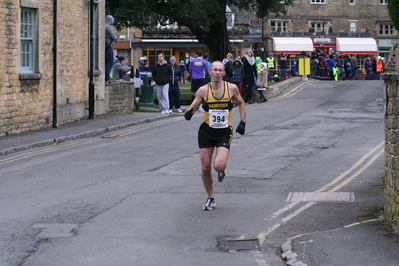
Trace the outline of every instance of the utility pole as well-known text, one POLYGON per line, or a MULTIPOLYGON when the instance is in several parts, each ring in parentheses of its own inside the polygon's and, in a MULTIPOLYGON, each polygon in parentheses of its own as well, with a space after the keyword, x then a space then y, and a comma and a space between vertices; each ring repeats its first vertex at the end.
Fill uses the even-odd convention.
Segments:
POLYGON ((95 97, 94 93, 95 91, 93 78, 94 64, 94 0, 90 0, 90 33, 89 62, 90 69, 89 70, 89 100, 89 119, 94 119, 94 111, 95 97))

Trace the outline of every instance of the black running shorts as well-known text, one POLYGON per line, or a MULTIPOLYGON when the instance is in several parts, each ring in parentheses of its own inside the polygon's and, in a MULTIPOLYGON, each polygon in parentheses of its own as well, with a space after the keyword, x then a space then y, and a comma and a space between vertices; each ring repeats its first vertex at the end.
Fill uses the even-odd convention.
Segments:
POLYGON ((233 130, 231 126, 227 128, 217 129, 209 127, 209 125, 204 122, 203 122, 200 127, 198 133, 198 140, 199 148, 221 147, 225 147, 230 150, 230 145, 232 138, 233 134, 233 130))
POLYGON ((192 79, 191 84, 191 90, 192 92, 196 92, 199 88, 207 84, 206 80, 205 78, 202 78, 198 79, 192 79))

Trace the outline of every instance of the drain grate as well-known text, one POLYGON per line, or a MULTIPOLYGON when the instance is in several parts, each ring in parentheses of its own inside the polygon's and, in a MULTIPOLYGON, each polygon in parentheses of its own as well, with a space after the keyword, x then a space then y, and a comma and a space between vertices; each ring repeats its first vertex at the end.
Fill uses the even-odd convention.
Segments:
POLYGON ((221 242, 220 245, 225 251, 258 251, 260 250, 259 247, 258 239, 245 239, 243 240, 226 240, 221 242))

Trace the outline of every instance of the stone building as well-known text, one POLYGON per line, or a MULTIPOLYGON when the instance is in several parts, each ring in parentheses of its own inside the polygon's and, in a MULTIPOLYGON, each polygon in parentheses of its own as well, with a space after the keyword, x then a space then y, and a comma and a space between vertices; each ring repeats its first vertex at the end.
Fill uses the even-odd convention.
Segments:
POLYGON ((101 113, 104 106, 105 86, 101 68, 104 64, 104 43, 98 40, 104 40, 104 2, 96 1, 58 0, 3 0, 0 4, 1 23, 0 28, 1 47, 0 52, 0 66, 1 70, 0 77, 0 135, 13 134, 24 131, 33 130, 56 126, 88 117, 90 58, 90 25, 93 25, 93 68, 94 98, 96 102, 94 106, 96 113, 101 113), (93 15, 91 20, 90 13, 91 6, 93 11, 93 15))
MULTIPOLYGON (((293 6, 288 7, 286 15, 278 16, 272 16, 264 18, 263 33, 263 46, 267 53, 277 51, 277 53, 283 52, 277 47, 273 39, 283 38, 287 38, 287 42, 292 42, 295 47, 295 38, 307 38, 313 45, 313 49, 321 49, 324 53, 328 54, 335 51, 358 54, 360 58, 368 53, 378 55, 383 57, 387 60, 394 54, 393 49, 395 45, 399 40, 398 32, 394 27, 389 17, 387 7, 387 0, 347 0, 343 1, 331 0, 295 0, 293 6), (341 48, 339 40, 343 40, 348 44, 341 48), (366 42, 370 44, 369 48, 359 49, 360 45, 366 46, 366 42), (294 40, 288 40, 289 37, 294 40), (344 51, 350 49, 352 51, 344 51)), ((284 52, 290 54, 289 49, 284 52)), ((262 46, 258 44, 258 49, 262 46)))

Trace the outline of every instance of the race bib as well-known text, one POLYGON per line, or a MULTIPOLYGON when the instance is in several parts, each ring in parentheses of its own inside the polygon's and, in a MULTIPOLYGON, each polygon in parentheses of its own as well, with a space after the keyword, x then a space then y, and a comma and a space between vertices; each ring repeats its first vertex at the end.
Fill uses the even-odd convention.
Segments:
POLYGON ((209 126, 213 128, 227 128, 228 126, 228 110, 220 110, 210 109, 209 112, 209 126))

